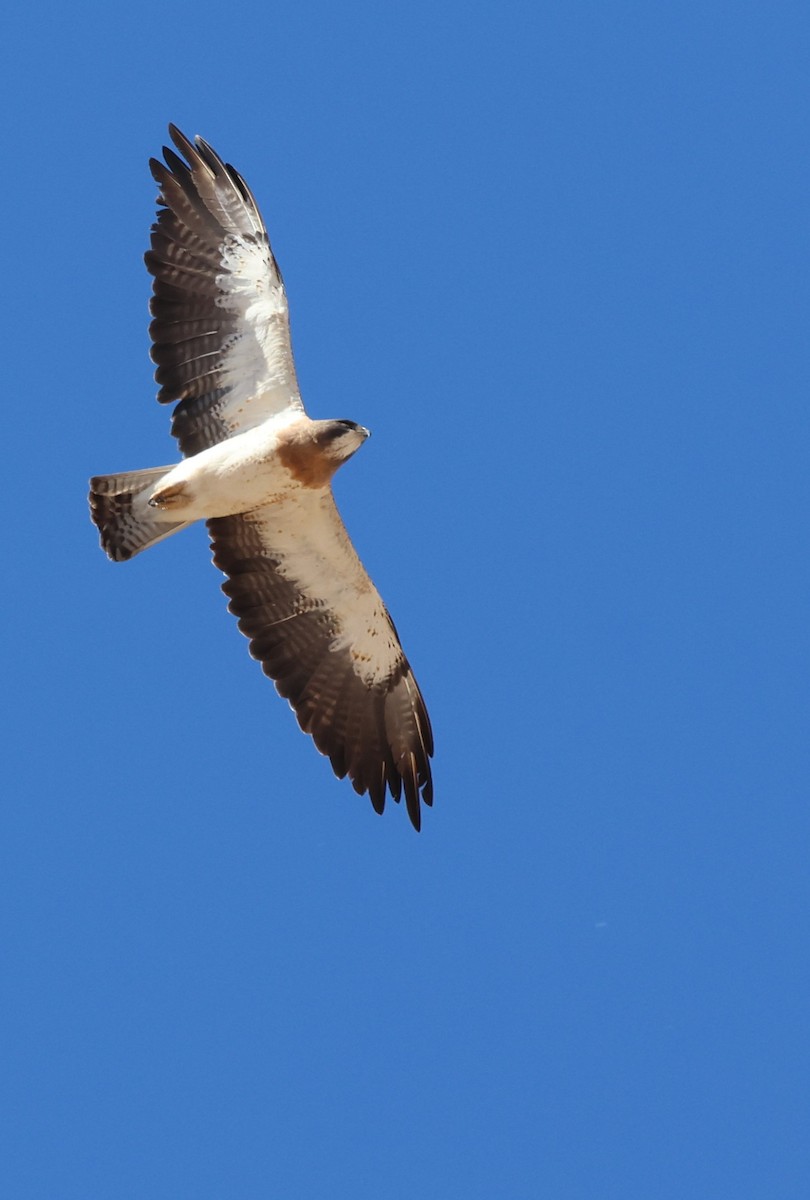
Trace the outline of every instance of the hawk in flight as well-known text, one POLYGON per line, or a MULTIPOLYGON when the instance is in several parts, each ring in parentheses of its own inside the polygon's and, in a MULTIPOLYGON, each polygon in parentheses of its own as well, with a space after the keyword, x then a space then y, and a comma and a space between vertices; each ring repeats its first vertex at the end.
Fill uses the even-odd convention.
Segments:
POLYGON ((375 811, 382 813, 388 791, 397 802, 403 794, 412 825, 420 829, 420 801, 432 804, 432 733, 425 705, 389 614, 356 553, 336 507, 331 488, 332 475, 363 445, 369 430, 349 420, 311 420, 305 412, 296 382, 285 290, 257 204, 242 177, 199 136, 192 143, 172 125, 170 135, 180 155, 164 147, 165 162, 149 163, 160 190, 146 266, 154 278, 150 330, 160 403, 176 402, 171 426, 184 458, 175 465, 96 477, 90 483, 90 509, 105 551, 115 561, 125 560, 199 519, 207 521, 215 565, 228 577, 222 587, 251 651, 340 778, 348 775, 357 794, 368 793, 375 811))

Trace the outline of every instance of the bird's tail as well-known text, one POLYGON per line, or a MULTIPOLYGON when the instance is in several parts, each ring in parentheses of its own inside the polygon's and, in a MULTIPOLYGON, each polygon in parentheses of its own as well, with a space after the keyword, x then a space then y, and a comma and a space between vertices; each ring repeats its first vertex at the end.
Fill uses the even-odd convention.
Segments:
POLYGON ((100 532, 101 546, 113 561, 124 561, 182 528, 190 522, 169 522, 158 511, 148 506, 148 494, 171 467, 159 467, 112 475, 91 478, 89 498, 91 516, 100 532))

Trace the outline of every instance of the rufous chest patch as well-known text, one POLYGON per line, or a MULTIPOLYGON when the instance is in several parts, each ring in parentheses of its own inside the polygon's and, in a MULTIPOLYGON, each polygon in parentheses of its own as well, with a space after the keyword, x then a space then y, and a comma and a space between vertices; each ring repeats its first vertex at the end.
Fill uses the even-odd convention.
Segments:
POLYGON ((312 437, 299 435, 283 441, 278 447, 276 453, 279 461, 296 481, 306 488, 319 489, 328 485, 340 462, 326 452, 312 437))

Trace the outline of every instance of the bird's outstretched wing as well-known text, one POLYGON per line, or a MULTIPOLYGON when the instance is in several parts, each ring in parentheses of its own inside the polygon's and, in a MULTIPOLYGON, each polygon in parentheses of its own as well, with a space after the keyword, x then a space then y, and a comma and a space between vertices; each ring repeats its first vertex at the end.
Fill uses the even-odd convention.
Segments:
POLYGON ((265 506, 250 513, 208 520, 216 565, 230 577, 223 587, 242 632, 250 639, 250 649, 295 711, 301 728, 311 735, 340 778, 348 774, 358 794, 368 792, 375 810, 382 812, 388 790, 397 802, 404 793, 408 814, 417 831, 420 826, 420 800, 432 804, 432 733, 424 702, 387 610, 357 556, 329 491, 301 491, 282 503, 265 506))
POLYGON ((158 214, 145 262, 154 279, 150 331, 160 402, 180 401, 174 412, 172 430, 186 456, 195 453, 291 408, 302 410, 291 349, 286 293, 257 204, 242 177, 199 136, 193 144, 172 124, 169 135, 186 160, 164 147, 165 164, 153 159, 149 163, 160 189, 158 214))

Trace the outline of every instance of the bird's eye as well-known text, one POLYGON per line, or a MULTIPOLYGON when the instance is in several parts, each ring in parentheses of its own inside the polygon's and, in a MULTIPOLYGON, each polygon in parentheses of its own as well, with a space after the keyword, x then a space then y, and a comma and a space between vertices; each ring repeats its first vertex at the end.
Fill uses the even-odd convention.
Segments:
POLYGON ((345 436, 346 433, 355 431, 357 427, 356 423, 348 420, 334 420, 329 427, 329 436, 334 439, 345 436))
POLYGON ((346 422, 335 420, 327 425, 324 431, 325 436, 331 440, 337 440, 344 437, 348 431, 348 426, 346 422))

